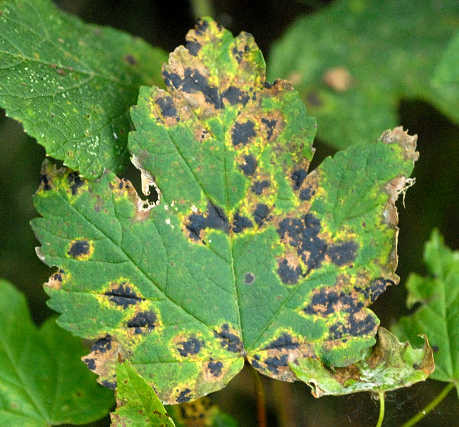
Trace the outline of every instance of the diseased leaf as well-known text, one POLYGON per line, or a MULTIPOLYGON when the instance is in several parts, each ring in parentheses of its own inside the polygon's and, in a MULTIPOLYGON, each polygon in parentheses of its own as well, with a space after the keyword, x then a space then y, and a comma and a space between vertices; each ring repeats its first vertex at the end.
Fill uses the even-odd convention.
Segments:
POLYGON ((160 65, 165 58, 163 52, 150 46, 141 40, 111 28, 87 24, 57 9, 50 0, 0 0, 0 106, 6 109, 7 115, 23 123, 25 131, 44 146, 48 155, 61 160, 67 165, 88 177, 98 176, 106 169, 120 171, 125 165, 128 158, 127 147, 127 134, 130 129, 129 108, 136 101, 139 85, 144 84, 160 84, 160 65))
POLYGON ((398 122, 398 104, 401 99, 423 99, 430 102, 448 116, 459 122, 459 96, 443 96, 430 83, 435 68, 450 38, 457 28, 459 8, 456 0, 424 0, 410 1, 388 0, 370 0, 364 1, 338 0, 314 14, 305 16, 297 20, 280 40, 275 43, 270 56, 270 78, 289 78, 299 90, 311 113, 316 116, 320 124, 318 136, 328 143, 338 148, 373 140, 382 130, 396 126, 398 122))
POLYGON ((342 395, 365 391, 388 391, 407 386, 426 379, 434 369, 434 361, 431 347, 425 339, 424 349, 414 349, 407 343, 400 343, 395 336, 381 326, 378 331, 378 340, 376 345, 365 359, 347 367, 341 368, 327 368, 319 360, 310 358, 304 359, 298 359, 295 363, 290 365, 297 376, 311 387, 313 395, 317 398, 326 395, 342 395))
POLYGON ((205 397, 192 402, 188 402, 177 405, 171 406, 168 408, 169 412, 173 418, 177 427, 237 427, 238 423, 230 416, 220 411, 219 407, 211 403, 210 398, 205 397))
POLYGON ((456 113, 459 108, 459 48, 459 31, 455 35, 452 39, 443 54, 440 62, 436 67, 433 79, 432 84, 438 91, 443 98, 450 99, 451 105, 456 105, 456 110, 452 114, 456 113))
POLYGON ((112 426, 136 426, 140 427, 147 426, 175 427, 174 423, 167 413, 164 407, 151 386, 147 384, 143 378, 138 373, 128 361, 117 365, 117 386, 116 390, 117 402, 117 410, 111 414, 112 426))
POLYGON ((315 126, 295 92, 287 82, 279 81, 272 85, 265 81, 263 58, 250 35, 243 33, 236 38, 209 19, 203 21, 187 35, 187 46, 175 49, 163 71, 168 89, 143 88, 132 114, 136 129, 129 142, 134 162, 142 172, 144 193, 153 182, 161 195, 157 207, 141 200, 129 182, 107 172, 95 183, 82 180, 73 172, 45 163, 42 183, 35 197, 35 205, 42 217, 33 221, 33 228, 42 245, 38 254, 48 265, 62 268, 61 280, 51 279, 46 285, 50 306, 62 314, 58 323, 81 337, 98 339, 86 361, 106 386, 113 386, 117 359, 129 359, 143 378, 156 389, 161 400, 167 403, 182 403, 220 389, 242 368, 245 359, 261 372, 278 380, 293 381, 297 379, 287 365, 299 357, 318 357, 329 366, 346 366, 360 360, 374 343, 379 321, 367 306, 399 279, 394 273, 396 266, 397 213, 393 203, 411 181, 409 177, 416 157, 416 140, 400 128, 385 132, 377 142, 356 146, 325 160, 317 170, 307 174, 315 126))
POLYGON ((393 328, 394 333, 403 339, 408 339, 412 342, 419 342, 418 334, 426 334, 433 348, 436 368, 431 378, 441 381, 454 383, 459 393, 459 256, 459 252, 450 250, 445 244, 442 237, 438 231, 434 230, 430 239, 425 245, 424 258, 429 274, 426 278, 413 273, 409 276, 406 286, 408 291, 407 304, 409 309, 418 304, 422 304, 412 315, 403 317, 399 321, 393 328))
POLYGON ((74 424, 85 424, 103 417, 109 410, 113 403, 112 393, 98 385, 93 374, 89 373, 80 359, 85 351, 80 341, 58 327, 53 319, 47 320, 39 329, 33 324, 23 295, 5 280, 0 280, 0 426, 47 426, 67 423, 74 424))

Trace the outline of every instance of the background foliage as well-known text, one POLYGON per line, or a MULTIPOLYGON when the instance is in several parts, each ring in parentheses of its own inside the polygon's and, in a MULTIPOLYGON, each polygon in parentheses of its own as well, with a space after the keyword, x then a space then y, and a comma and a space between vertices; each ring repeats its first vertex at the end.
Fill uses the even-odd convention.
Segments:
MULTIPOLYGON (((414 171, 418 183, 409 192, 405 201, 406 209, 400 209, 399 263, 400 287, 389 290, 373 307, 384 326, 390 327, 400 315, 410 313, 405 305, 406 291, 404 287, 408 274, 413 271, 423 274, 426 269, 422 262, 423 244, 428 238, 432 228, 437 227, 445 237, 447 245, 453 248, 457 247, 454 237, 459 235, 459 229, 454 208, 457 191, 457 165, 459 161, 459 128, 449 119, 425 101, 412 97, 400 97, 395 106, 398 123, 419 135, 418 150, 421 154, 414 171)), ((45 306, 45 295, 40 285, 48 278, 48 270, 36 257, 33 250, 37 243, 27 222, 35 216, 31 196, 37 187, 40 167, 44 154, 44 150, 23 133, 20 125, 2 116, 0 124, 0 224, 2 239, 0 250, 0 275, 12 281, 27 295, 34 320, 40 323, 51 313, 45 306)), ((145 0, 137 0, 135 9, 128 0, 108 1, 69 0, 56 2, 63 8, 82 17, 86 21, 125 30, 167 51, 182 43, 186 32, 193 24, 193 14, 189 3, 185 1, 152 2, 145 0)), ((266 383, 270 414, 270 425, 276 425, 276 418, 289 419, 297 425, 369 425, 376 419, 377 405, 365 393, 342 398, 328 397, 314 400, 303 384, 283 384, 272 381, 266 383)), ((215 17, 234 33, 244 30, 253 33, 265 56, 269 58, 273 41, 281 36, 295 20, 305 14, 315 13, 331 2, 319 1, 263 1, 223 0, 215 6, 215 17)), ((387 394, 387 425, 398 425, 406 419, 406 414, 415 412, 439 392, 442 385, 433 381, 428 381, 407 389, 387 394)), ((223 391, 212 396, 228 412, 236 415, 242 425, 253 426, 254 403, 252 377, 243 374, 237 378, 223 391)), ((420 425, 453 425, 458 415, 456 397, 452 393, 437 411, 420 425)), ((312 168, 319 164, 324 157, 336 151, 324 140, 316 140, 317 151, 312 168)), ((361 31, 359 38, 367 37, 377 16, 369 16, 365 31, 361 31)), ((435 81, 450 82, 448 74, 439 68, 435 81)), ((139 182, 136 172, 130 169, 129 174, 139 182)), ((98 425, 108 424, 106 419, 98 425)))

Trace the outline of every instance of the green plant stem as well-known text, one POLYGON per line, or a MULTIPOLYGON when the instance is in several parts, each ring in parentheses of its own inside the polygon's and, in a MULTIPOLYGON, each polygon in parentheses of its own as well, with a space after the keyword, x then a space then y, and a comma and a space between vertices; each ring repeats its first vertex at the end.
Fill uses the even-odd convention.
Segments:
POLYGON ((257 415, 258 427, 266 427, 266 413, 265 394, 263 384, 260 376, 255 369, 251 367, 251 370, 253 374, 255 384, 255 388, 257 405, 257 415))
POLYGON ((197 19, 203 17, 203 16, 214 17, 214 9, 212 4, 212 0, 191 0, 191 3, 193 14, 196 20, 197 19))
POLYGON ((454 386, 454 383, 450 383, 445 387, 444 387, 440 393, 426 406, 414 416, 409 420, 405 423, 404 423, 402 427, 410 427, 414 425, 419 422, 422 418, 434 409, 448 394, 454 386))
POLYGON ((385 411, 385 395, 383 391, 381 391, 378 393, 379 397, 379 415, 376 427, 381 427, 384 419, 385 411))

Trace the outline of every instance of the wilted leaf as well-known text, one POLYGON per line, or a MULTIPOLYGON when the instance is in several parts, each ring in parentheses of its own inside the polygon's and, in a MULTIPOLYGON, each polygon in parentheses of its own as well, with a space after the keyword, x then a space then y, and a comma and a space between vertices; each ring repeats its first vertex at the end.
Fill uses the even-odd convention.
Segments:
POLYGON ((458 114, 459 106, 459 32, 456 32, 456 34, 452 39, 444 53, 440 62, 436 67, 433 79, 432 84, 439 92, 442 97, 449 99, 451 103, 457 107, 454 113, 458 114))
POLYGON ((459 18, 459 9, 455 0, 424 0, 410 1, 388 0, 383 1, 375 0, 361 1, 339 0, 315 14, 305 16, 296 21, 282 38, 274 44, 270 60, 270 78, 290 78, 300 92, 310 111, 319 121, 319 137, 338 148, 343 148, 356 143, 370 141, 377 137, 383 129, 394 127, 398 122, 398 103, 403 98, 418 98, 427 100, 451 118, 459 121, 459 96, 442 96, 430 83, 435 68, 455 29, 459 18))
POLYGON ((459 252, 450 250, 444 243, 440 233, 435 230, 432 234, 430 241, 425 244, 424 259, 430 274, 426 278, 415 274, 411 274, 406 285, 408 290, 407 307, 411 308, 416 304, 422 304, 412 315, 402 317, 392 330, 400 337, 415 342, 419 341, 418 334, 426 334, 433 348, 436 368, 431 378, 441 381, 454 383, 459 392, 459 256, 459 252))
POLYGON ((299 378, 310 386, 315 397, 320 397, 326 395, 342 395, 365 391, 388 391, 407 386, 426 379, 434 369, 434 363, 432 351, 426 339, 424 349, 414 349, 407 343, 400 343, 395 336, 381 326, 378 331, 378 340, 376 345, 365 359, 347 367, 341 368, 327 368, 319 360, 310 358, 304 359, 298 359, 295 363, 290 365, 292 369, 299 378))
POLYGON ((148 383, 154 385, 162 402, 182 403, 222 388, 242 367, 246 358, 259 371, 276 379, 292 381, 296 378, 287 365, 298 357, 318 357, 330 366, 346 366, 361 359, 375 342, 378 318, 366 307, 399 279, 394 273, 396 266, 397 213, 394 204, 397 197, 411 182, 408 178, 416 158, 416 139, 399 128, 384 133, 379 141, 354 147, 324 161, 317 171, 306 173, 313 150, 314 121, 308 116, 297 94, 288 83, 280 81, 272 85, 265 82, 263 59, 251 36, 243 32, 237 39, 208 19, 187 35, 187 48, 178 47, 163 70, 169 90, 143 88, 132 116, 137 130, 129 141, 135 163, 142 171, 145 191, 154 180, 160 193, 159 205, 152 207, 140 199, 130 183, 106 172, 96 183, 82 180, 73 172, 45 163, 42 182, 34 201, 42 217, 33 221, 33 228, 42 245, 38 255, 49 265, 63 269, 62 280, 51 280, 46 287, 52 308, 62 313, 59 324, 82 337, 98 339, 86 361, 106 386, 113 386, 115 368, 118 358, 129 359, 148 383))
POLYGON ((105 168, 120 172, 128 157, 126 146, 128 132, 130 128, 129 107, 135 103, 140 84, 160 84, 160 64, 166 58, 161 50, 152 48, 143 41, 111 28, 85 24, 75 17, 58 10, 50 0, 1 0, 0 8, 0 106, 6 109, 7 115, 22 122, 26 132, 44 146, 48 155, 61 160, 70 167, 89 177, 100 175, 105 168))
POLYGON ((151 386, 147 384, 143 378, 139 376, 136 371, 129 362, 125 362, 117 366, 117 386, 116 390, 117 404, 117 410, 111 414, 112 426, 149 426, 172 427, 176 425, 168 415, 164 407, 151 386))
POLYGON ((188 402, 178 405, 171 406, 168 408, 169 412, 173 418, 177 427, 237 427, 238 423, 230 416, 222 412, 217 405, 212 404, 209 398, 205 397, 192 402, 188 402))
POLYGON ((23 295, 7 282, 0 279, 0 426, 47 426, 67 423, 76 424, 84 424, 102 417, 108 412, 113 403, 112 393, 98 385, 93 374, 89 373, 79 358, 86 352, 79 340, 56 326, 55 319, 49 319, 38 329, 33 324, 23 295))

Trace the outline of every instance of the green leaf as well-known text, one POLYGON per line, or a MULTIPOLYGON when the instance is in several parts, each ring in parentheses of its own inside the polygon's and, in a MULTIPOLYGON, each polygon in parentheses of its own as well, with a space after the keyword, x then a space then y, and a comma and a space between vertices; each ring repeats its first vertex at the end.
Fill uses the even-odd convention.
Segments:
POLYGON ((299 18, 281 39, 275 43, 270 58, 270 78, 288 78, 295 83, 312 114, 316 116, 320 124, 318 136, 337 148, 343 148, 355 143, 363 143, 377 137, 383 129, 395 127, 399 122, 398 107, 400 99, 417 98, 427 100, 451 118, 459 122, 459 96, 442 96, 429 82, 445 48, 457 25, 459 10, 456 0, 444 0, 439 3, 434 0, 402 1, 395 0, 338 0, 317 13, 299 18))
POLYGON ((125 166, 128 156, 126 146, 128 133, 130 129, 129 108, 136 101, 139 85, 144 84, 160 84, 160 64, 166 59, 162 51, 151 47, 141 40, 111 28, 87 24, 57 9, 50 0, 0 0, 0 106, 6 109, 7 115, 23 123, 25 131, 45 147, 47 155, 64 161, 66 165, 81 172, 84 176, 91 177, 100 175, 104 169, 119 171, 125 166))
POLYGON ((313 395, 317 398, 326 395, 342 395, 365 391, 388 391, 409 386, 417 382, 425 380, 434 369, 434 361, 431 347, 425 339, 424 349, 414 349, 407 343, 400 343, 395 336, 385 329, 381 327, 378 332, 378 339, 377 344, 369 355, 363 360, 347 367, 331 369, 326 367, 318 359, 298 359, 291 367, 297 376, 311 387, 313 395))
POLYGON ((176 425, 168 415, 164 407, 151 386, 147 384, 143 378, 139 375, 129 362, 125 362, 117 365, 117 386, 116 390, 117 404, 117 410, 111 414, 112 426, 151 426, 172 427, 176 425))
POLYGON ((441 381, 454 383, 459 392, 459 255, 459 251, 453 251, 445 245, 442 237, 438 231, 434 230, 429 242, 425 244, 424 258, 429 274, 426 278, 413 273, 409 277, 406 285, 408 292, 407 303, 408 309, 419 303, 422 305, 411 315, 402 317, 393 328, 394 333, 403 339, 408 339, 412 342, 418 342, 418 334, 426 334, 435 352, 434 355, 436 368, 431 378, 441 381))
POLYGON ((178 405, 168 407, 168 410, 174 420, 177 427, 237 427, 238 423, 232 417, 227 414, 223 413, 217 405, 212 404, 210 398, 205 397, 192 402, 188 402, 178 405))
POLYGON ((136 128, 129 142, 135 164, 141 169, 145 193, 153 183, 161 197, 155 207, 140 199, 130 183, 108 172, 95 182, 82 181, 74 172, 45 163, 41 185, 35 197, 35 205, 42 217, 33 221, 34 232, 42 244, 38 254, 47 264, 63 270, 61 279, 48 281, 49 306, 62 314, 58 324, 82 337, 99 339, 87 360, 104 384, 113 386, 115 366, 119 357, 130 360, 142 377, 155 387, 162 402, 179 404, 222 388, 243 366, 245 359, 265 375, 290 382, 296 378, 287 365, 299 357, 320 357, 327 365, 346 366, 360 360, 374 343, 379 320, 367 307, 390 285, 395 283, 397 219, 395 199, 411 182, 408 177, 414 165, 416 140, 400 128, 385 132, 377 142, 356 146, 325 160, 319 168, 307 175, 315 127, 298 96, 288 83, 279 81, 272 85, 265 81, 263 58, 250 35, 243 33, 236 38, 209 19, 187 34, 187 48, 177 47, 164 71, 168 91, 143 87, 132 115, 136 128))
POLYGON ((0 424, 4 426, 47 426, 67 423, 76 424, 84 424, 101 418, 108 412, 113 403, 112 393, 98 385, 93 374, 89 373, 79 358, 86 352, 79 340, 56 326, 54 319, 48 319, 38 330, 32 322, 24 296, 5 280, 0 280, 0 424))
POLYGON ((449 99, 452 104, 457 106, 459 97, 459 32, 456 32, 455 36, 452 39, 444 53, 440 62, 436 68, 432 82, 432 86, 434 86, 442 97, 449 99))

